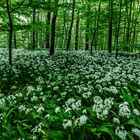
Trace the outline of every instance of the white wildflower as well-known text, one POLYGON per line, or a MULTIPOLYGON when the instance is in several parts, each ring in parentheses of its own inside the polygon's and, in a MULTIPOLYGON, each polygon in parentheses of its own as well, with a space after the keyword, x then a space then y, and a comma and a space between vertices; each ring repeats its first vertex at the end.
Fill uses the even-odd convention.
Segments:
POLYGON ((140 116, 140 111, 138 109, 134 109, 133 112, 136 116, 140 116))
POLYGON ((27 110, 26 109, 25 105, 20 105, 18 109, 19 109, 20 112, 27 110))
POLYGON ((129 103, 125 102, 124 103, 119 105, 119 114, 121 117, 125 117, 130 118, 131 116, 131 112, 129 108, 128 109, 128 104, 129 103))
POLYGON ((65 130, 67 127, 71 127, 72 125, 72 121, 70 120, 64 119, 62 126, 63 126, 65 130))
POLYGON ((60 95, 63 97, 67 96, 66 95, 66 92, 64 92, 60 95))
POLYGON ((83 114, 87 114, 87 110, 85 108, 83 111, 83 114))
POLYGON ((45 110, 43 106, 40 104, 37 110, 38 113, 41 113, 45 110))
POLYGON ((31 99, 31 101, 37 101, 38 99, 38 97, 37 96, 33 96, 31 99))
POLYGON ((56 86, 52 88, 54 89, 52 90, 56 91, 60 88, 57 86, 56 86))
POLYGON ((139 137, 140 137, 140 130, 136 128, 132 128, 132 132, 139 137))
POLYGON ((27 89, 28 93, 32 92, 33 90, 34 92, 34 88, 32 86, 28 86, 27 89))
POLYGON ((118 126, 115 131, 115 134, 122 140, 126 140, 126 137, 128 133, 127 132, 122 125, 121 127, 119 126, 118 126))
POLYGON ((94 103, 99 104, 103 103, 103 101, 100 96, 95 96, 93 100, 94 100, 94 103))
POLYGON ((83 98, 87 99, 88 98, 92 95, 91 92, 87 92, 82 95, 83 97, 83 98))
POLYGON ((56 107, 58 108, 55 108, 55 113, 59 113, 60 111, 60 107, 56 107))
POLYGON ((78 117, 75 121, 75 124, 81 126, 85 124, 86 124, 87 120, 88 119, 86 115, 82 115, 82 117, 81 115, 79 119, 78 117))
POLYGON ((1 99, 0 100, 0 108, 5 106, 5 99, 3 98, 1 99))
POLYGON ((72 109, 68 107, 69 108, 66 108, 65 112, 70 112, 72 109))
POLYGON ((116 123, 120 124, 120 122, 119 118, 113 118, 113 122, 116 123))

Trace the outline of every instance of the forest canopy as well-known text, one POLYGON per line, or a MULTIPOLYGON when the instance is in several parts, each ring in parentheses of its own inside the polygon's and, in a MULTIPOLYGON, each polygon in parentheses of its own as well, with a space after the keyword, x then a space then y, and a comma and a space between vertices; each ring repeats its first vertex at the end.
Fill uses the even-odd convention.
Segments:
POLYGON ((50 54, 54 54, 54 48, 59 48, 69 50, 76 50, 80 49, 91 50, 107 50, 110 52, 119 48, 131 52, 136 52, 140 43, 140 16, 139 18, 140 11, 140 7, 139 0, 4 0, 0 2, 0 14, 1 12, 0 21, 0 47, 8 47, 8 39, 11 33, 11 43, 14 48, 51 48, 50 54))

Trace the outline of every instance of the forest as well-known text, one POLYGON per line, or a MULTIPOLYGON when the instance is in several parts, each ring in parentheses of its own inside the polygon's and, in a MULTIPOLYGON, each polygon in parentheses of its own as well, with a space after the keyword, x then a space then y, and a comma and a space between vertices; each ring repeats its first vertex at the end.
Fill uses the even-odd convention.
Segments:
POLYGON ((140 0, 0 0, 0 140, 92 140, 140 140, 140 0))

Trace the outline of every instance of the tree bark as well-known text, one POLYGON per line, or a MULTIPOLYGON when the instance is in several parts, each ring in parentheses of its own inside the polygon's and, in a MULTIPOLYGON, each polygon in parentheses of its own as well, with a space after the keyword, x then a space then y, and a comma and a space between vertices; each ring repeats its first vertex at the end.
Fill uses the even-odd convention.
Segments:
POLYGON ((50 48, 50 27, 51 13, 50 9, 51 7, 51 0, 49 0, 48 3, 48 11, 46 19, 46 24, 47 22, 46 26, 47 24, 46 31, 46 48, 50 48))
MULTIPOLYGON (((94 43, 95 45, 95 50, 97 50, 97 39, 96 41, 97 36, 96 38, 99 28, 100 15, 101 7, 101 2, 100 0, 98 7, 98 13, 97 18, 95 17, 94 31, 93 32, 91 43, 91 46, 92 48, 94 43)), ((92 55, 92 52, 91 53, 92 55)))
POLYGON ((88 1, 87 5, 86 18, 86 24, 85 37, 85 50, 89 50, 89 34, 90 28, 89 30, 90 26, 89 28, 90 24, 90 2, 88 1))
POLYGON ((116 58, 118 55, 118 50, 119 52, 118 48, 119 50, 118 46, 119 38, 120 30, 121 16, 122 10, 121 12, 122 6, 122 0, 120 0, 119 12, 119 16, 117 28, 116 39, 116 58))
POLYGON ((55 8, 54 6, 55 9, 53 13, 52 20, 51 34, 51 42, 50 51, 50 55, 53 55, 55 50, 54 51, 55 43, 55 34, 56 30, 55 32, 56 28, 56 23, 58 8, 58 2, 60 1, 56 0, 55 3, 55 8))
POLYGON ((76 27, 75 40, 75 50, 78 50, 78 43, 79 31, 79 25, 80 19, 79 18, 79 14, 78 12, 76 23, 76 27))
POLYGON ((109 12, 109 23, 108 36, 108 49, 109 53, 112 53, 112 25, 113 11, 113 0, 109 0, 109 9, 110 7, 109 12))
POLYGON ((14 31, 14 48, 17 49, 17 42, 16 35, 16 31, 14 31))
POLYGON ((9 64, 12 65, 12 41, 13 27, 13 22, 10 10, 10 0, 6 0, 6 4, 7 12, 9 20, 9 64))
MULTIPOLYGON (((32 39, 32 48, 35 49, 36 47, 36 43, 35 45, 36 41, 35 37, 36 39, 35 28, 33 28, 32 39)), ((35 24, 36 14, 36 10, 34 6, 33 8, 33 27, 35 24)))
POLYGON ((68 34, 67 46, 66 50, 68 51, 70 49, 71 41, 71 37, 72 29, 74 21, 74 17, 75 9, 76 0, 73 0, 72 12, 72 16, 71 23, 68 34))

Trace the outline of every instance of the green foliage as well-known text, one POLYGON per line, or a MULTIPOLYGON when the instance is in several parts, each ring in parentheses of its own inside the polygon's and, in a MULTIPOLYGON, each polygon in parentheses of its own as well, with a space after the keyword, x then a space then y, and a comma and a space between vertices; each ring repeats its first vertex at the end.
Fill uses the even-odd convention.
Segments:
POLYGON ((116 60, 112 55, 111 57, 104 53, 94 53, 92 57, 86 52, 58 52, 51 57, 46 52, 46 50, 37 50, 33 51, 25 50, 14 50, 14 62, 12 67, 7 64, 7 50, 3 48, 0 52, 0 99, 0 139, 4 140, 7 139, 16 139, 23 138, 28 139, 65 140, 78 140, 93 139, 97 140, 101 139, 110 139, 114 140, 126 138, 129 139, 139 138, 140 121, 139 117, 140 113, 139 102, 139 90, 140 88, 138 80, 140 76, 138 72, 136 77, 134 71, 139 70, 140 66, 139 59, 134 61, 124 57, 120 57, 116 60))

